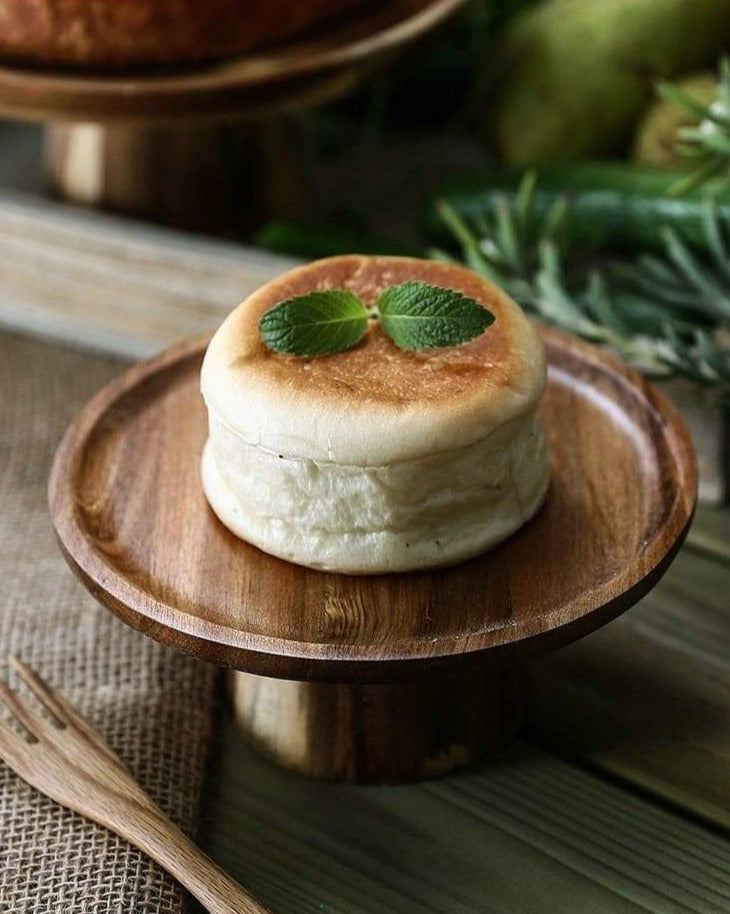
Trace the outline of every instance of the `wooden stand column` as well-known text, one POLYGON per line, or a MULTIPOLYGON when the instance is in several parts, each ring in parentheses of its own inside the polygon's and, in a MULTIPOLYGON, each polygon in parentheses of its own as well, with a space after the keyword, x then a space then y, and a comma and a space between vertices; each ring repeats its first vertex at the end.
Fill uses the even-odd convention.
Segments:
POLYGON ((251 230, 268 217, 294 217, 304 209, 304 187, 301 138, 297 118, 282 117, 254 122, 205 122, 160 123, 139 121, 108 123, 52 123, 46 127, 45 163, 50 192, 68 201, 150 219, 189 230, 239 234, 251 230))
POLYGON ((229 680, 236 720, 258 750, 279 764, 315 778, 361 783, 388 783, 407 782, 445 775, 453 769, 474 763, 515 735, 524 715, 524 679, 521 665, 517 661, 507 664, 485 663, 481 670, 450 678, 431 677, 400 683, 362 685, 285 681, 232 671, 229 680))

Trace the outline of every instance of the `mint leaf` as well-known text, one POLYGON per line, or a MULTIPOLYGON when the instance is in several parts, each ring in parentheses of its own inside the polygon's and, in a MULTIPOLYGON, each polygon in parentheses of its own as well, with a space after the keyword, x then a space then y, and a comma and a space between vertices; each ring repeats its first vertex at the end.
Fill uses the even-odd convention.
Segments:
MULTIPOLYGON (((384 289, 377 303, 378 316, 385 332, 397 346, 405 350, 415 350, 459 345, 478 336, 494 322, 494 316, 477 301, 453 290, 418 281, 409 281, 384 289)), ((300 356, 317 356, 349 349, 361 340, 366 331, 370 315, 362 301, 344 288, 312 292, 283 301, 264 313, 259 322, 260 335, 267 346, 275 352, 300 356)))
POLYGON ((433 286, 425 282, 409 281, 387 288, 382 293, 377 304, 383 329, 400 349, 415 350, 458 345, 477 337, 495 321, 494 315, 476 301, 454 290, 433 286))
POLYGON ((368 322, 368 313, 362 301, 349 291, 341 289, 312 292, 283 301, 264 313, 259 322, 260 335, 267 347, 275 352, 304 356, 313 356, 342 351, 353 347, 364 335, 368 322))

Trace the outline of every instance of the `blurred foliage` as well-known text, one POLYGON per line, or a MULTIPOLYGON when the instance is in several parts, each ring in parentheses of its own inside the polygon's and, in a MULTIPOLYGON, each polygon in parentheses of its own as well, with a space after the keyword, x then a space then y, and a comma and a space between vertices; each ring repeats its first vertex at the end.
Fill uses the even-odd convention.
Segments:
POLYGON ((406 128, 410 126, 444 126, 447 121, 460 118, 479 81, 485 61, 506 23, 522 9, 535 4, 536 0, 473 0, 431 36, 400 57, 397 67, 393 67, 347 98, 322 110, 325 119, 321 126, 332 138, 336 131, 336 124, 355 124, 370 135, 382 133, 387 128, 406 128))
MULTIPOLYGON (((441 206, 441 216, 461 247, 460 261, 509 292, 529 312, 552 325, 595 343, 605 344, 645 374, 658 378, 679 375, 713 388, 726 399, 730 393, 730 218, 719 216, 709 200, 704 207, 705 252, 702 258, 693 252, 677 230, 657 227, 663 246, 662 254, 642 253, 620 261, 577 261, 566 256, 566 227, 571 215, 568 197, 557 198, 548 213, 538 214, 534 207, 537 174, 527 172, 514 195, 503 195, 469 225, 447 203, 441 206)), ((453 261, 454 257, 442 251, 434 251, 432 257, 453 261)))
POLYGON ((695 125, 678 127, 676 139, 677 152, 693 167, 690 173, 672 188, 672 193, 680 195, 704 183, 710 178, 721 174, 726 180, 730 179, 730 58, 722 57, 713 99, 708 103, 703 103, 671 82, 662 80, 656 84, 659 96, 680 108, 696 121, 695 125))

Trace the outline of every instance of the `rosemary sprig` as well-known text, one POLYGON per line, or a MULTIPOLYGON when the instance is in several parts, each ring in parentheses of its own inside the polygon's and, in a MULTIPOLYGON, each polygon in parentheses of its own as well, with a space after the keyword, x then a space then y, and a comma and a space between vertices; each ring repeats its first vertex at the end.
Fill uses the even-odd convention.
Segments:
POLYGON ((698 125, 679 128, 677 135, 677 150, 689 160, 695 159, 695 167, 686 177, 679 180, 670 189, 671 194, 678 196, 702 184, 711 177, 722 174, 730 181, 730 58, 723 57, 720 62, 715 97, 709 105, 701 103, 666 80, 656 80, 655 87, 658 95, 683 109, 698 121, 698 125))
MULTIPOLYGON (((440 216, 457 241, 461 244, 463 260, 472 269, 499 285, 523 306, 528 307, 534 295, 533 278, 541 265, 540 244, 551 242, 557 250, 561 249, 569 207, 567 198, 561 196, 542 219, 536 216, 534 204, 537 174, 531 170, 525 173, 514 196, 507 193, 498 197, 492 209, 474 218, 473 226, 468 226, 449 205, 442 201, 438 206, 440 216)), ((437 254, 444 260, 447 256, 442 251, 437 254)))
MULTIPOLYGON (((527 310, 550 324, 610 348, 649 377, 659 378, 680 375, 714 388, 723 396, 730 397, 730 254, 730 220, 722 220, 709 202, 703 219, 708 256, 700 260, 676 231, 660 229, 665 255, 643 254, 632 260, 582 268, 572 263, 567 270, 562 243, 570 205, 562 197, 544 219, 536 218, 533 207, 536 177, 531 171, 524 176, 516 196, 499 198, 493 210, 468 225, 447 203, 440 203, 439 213, 461 247, 461 258, 467 265, 506 290, 527 310)), ((433 252, 434 257, 453 259, 443 252, 433 252)))

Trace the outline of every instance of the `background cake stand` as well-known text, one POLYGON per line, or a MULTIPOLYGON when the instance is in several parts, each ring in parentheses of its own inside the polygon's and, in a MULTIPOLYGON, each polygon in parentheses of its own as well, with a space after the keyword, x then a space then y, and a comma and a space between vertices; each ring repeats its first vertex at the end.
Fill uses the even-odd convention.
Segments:
POLYGON ((237 719, 257 745, 280 763, 315 776, 361 781, 403 781, 437 775, 475 760, 519 728, 523 704, 522 658, 529 652, 557 647, 591 632, 633 604, 660 578, 683 540, 695 506, 697 475, 692 443, 673 408, 646 381, 602 351, 552 330, 542 330, 551 368, 543 408, 551 451, 551 486, 545 506, 533 520, 492 552, 450 568, 406 574, 355 577, 318 572, 275 559, 231 535, 215 518, 202 496, 198 466, 206 434, 206 415, 198 390, 204 342, 187 343, 132 369, 104 389, 89 403, 64 437, 56 456, 48 490, 53 521, 67 560, 95 596, 130 625, 181 650, 240 671, 231 677, 237 719))
POLYGON ((304 204, 300 160, 303 138, 287 113, 337 98, 355 88, 410 43, 437 26, 464 4, 465 0, 378 0, 306 35, 244 56, 185 68, 136 71, 115 75, 0 65, 0 115, 46 122, 46 164, 51 189, 69 201, 108 208, 196 229, 240 228, 243 216, 252 224, 267 215, 295 215, 304 204))

